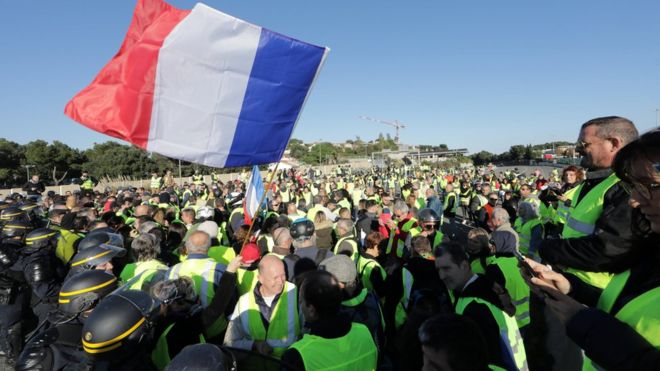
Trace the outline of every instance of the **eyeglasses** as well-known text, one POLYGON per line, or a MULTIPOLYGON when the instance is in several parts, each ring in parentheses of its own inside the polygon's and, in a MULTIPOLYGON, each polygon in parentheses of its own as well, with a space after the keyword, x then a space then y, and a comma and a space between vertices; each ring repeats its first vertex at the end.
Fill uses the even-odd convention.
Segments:
MULTIPOLYGON (((649 200, 652 199, 652 195, 654 191, 660 189, 660 183, 655 182, 649 183, 644 183, 632 180, 627 181, 622 181, 621 183, 623 188, 628 194, 632 195, 633 190, 637 192, 645 198, 649 200)), ((660 176, 660 163, 654 163, 650 165, 655 171, 656 177, 660 176)))
POLYGON ((633 191, 635 191, 643 197, 648 200, 652 199, 653 192, 660 189, 660 183, 656 183, 644 184, 640 182, 632 181, 626 182, 621 182, 623 188, 628 194, 632 195, 633 191))
POLYGON ((592 143, 581 141, 577 141, 575 145, 575 149, 578 150, 586 149, 590 146, 594 144, 606 141, 612 139, 610 138, 606 138, 598 142, 590 142, 592 143))
POLYGON ((498 201, 498 198, 491 198, 488 200, 493 201, 498 201))

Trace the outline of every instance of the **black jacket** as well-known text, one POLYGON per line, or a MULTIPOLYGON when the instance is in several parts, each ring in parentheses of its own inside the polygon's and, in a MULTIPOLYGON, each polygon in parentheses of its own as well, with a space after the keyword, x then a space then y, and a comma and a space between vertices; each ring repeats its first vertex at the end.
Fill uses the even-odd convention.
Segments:
POLYGON ((36 183, 31 182, 33 181, 29 181, 25 183, 25 184, 22 188, 22 190, 27 192, 28 195, 40 196, 45 190, 45 186, 43 182, 40 181, 36 183))
MULTIPOLYGON (((604 197, 603 214, 597 219, 595 233, 591 235, 577 238, 544 240, 540 245, 540 256, 545 262, 565 268, 569 267, 582 270, 595 272, 610 271, 616 271, 617 261, 631 253, 632 243, 632 231, 631 226, 632 208, 628 207, 629 196, 618 182, 606 192, 604 197)), ((580 199, 584 199, 585 195, 599 183, 611 174, 611 170, 602 170, 589 174, 580 193, 580 199)))

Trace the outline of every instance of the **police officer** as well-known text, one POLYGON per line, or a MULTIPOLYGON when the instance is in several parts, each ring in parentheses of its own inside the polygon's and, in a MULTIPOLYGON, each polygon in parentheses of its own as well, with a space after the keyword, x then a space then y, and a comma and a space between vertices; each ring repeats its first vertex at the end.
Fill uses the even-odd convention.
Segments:
POLYGON ((2 227, 2 241, 0 245, 0 348, 4 353, 8 362, 12 364, 20 352, 22 345, 22 314, 28 312, 29 298, 29 289, 22 278, 17 280, 10 270, 19 258, 19 250, 23 247, 25 236, 31 229, 30 225, 22 221, 10 221, 2 227))
POLYGON ((117 291, 104 298, 95 308, 83 325, 82 334, 82 341, 83 349, 95 368, 111 370, 118 369, 133 370, 137 369, 147 371, 155 370, 149 351, 153 344, 153 332, 160 307, 159 303, 143 291, 135 290, 117 291))
MULTIPOLYGON (((68 276, 71 276, 81 272, 94 269, 107 271, 108 273, 112 273, 114 267, 111 261, 116 257, 120 257, 125 255, 126 251, 123 247, 119 246, 108 241, 108 242, 90 246, 81 249, 70 261, 70 268, 68 276)), ((92 237, 90 236, 85 239, 92 237)))
POLYGON ((51 313, 47 321, 41 325, 37 332, 27 343, 16 365, 16 370, 30 370, 37 369, 48 370, 73 369, 74 364, 82 366, 88 363, 88 359, 82 349, 81 337, 84 321, 102 298, 109 294, 117 288, 117 278, 111 274, 98 270, 93 270, 80 273, 69 278, 64 282, 60 290, 58 304, 58 310, 51 313))

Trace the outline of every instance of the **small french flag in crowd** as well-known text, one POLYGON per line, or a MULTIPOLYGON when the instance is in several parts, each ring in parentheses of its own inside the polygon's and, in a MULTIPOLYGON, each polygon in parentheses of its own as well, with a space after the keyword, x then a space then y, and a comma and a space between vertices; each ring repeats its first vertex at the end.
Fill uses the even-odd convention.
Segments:
POLYGON ((101 71, 92 83, 75 96, 66 106, 65 113, 74 120, 94 130, 132 143, 148 151, 183 160, 214 167, 231 167, 278 162, 281 158, 309 93, 329 50, 297 40, 235 18, 200 3, 191 10, 178 9, 160 0, 138 0, 129 30, 119 51, 101 71))
POLYGON ((254 165, 252 171, 249 181, 246 186, 246 193, 243 201, 244 219, 246 224, 251 224, 253 219, 254 219, 259 208, 259 202, 264 194, 265 191, 262 179, 258 166, 254 165))

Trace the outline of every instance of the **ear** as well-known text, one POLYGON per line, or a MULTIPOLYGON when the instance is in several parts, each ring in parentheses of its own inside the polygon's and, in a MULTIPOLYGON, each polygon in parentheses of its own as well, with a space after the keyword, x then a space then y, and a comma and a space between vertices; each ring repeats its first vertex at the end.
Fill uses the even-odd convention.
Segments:
POLYGON ((619 150, 623 147, 623 143, 621 139, 617 137, 613 137, 609 139, 612 144, 612 150, 610 151, 615 151, 615 152, 619 150))

